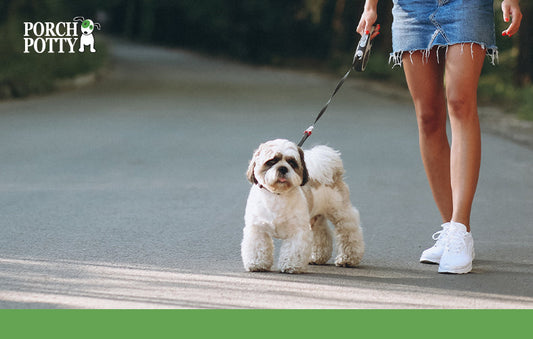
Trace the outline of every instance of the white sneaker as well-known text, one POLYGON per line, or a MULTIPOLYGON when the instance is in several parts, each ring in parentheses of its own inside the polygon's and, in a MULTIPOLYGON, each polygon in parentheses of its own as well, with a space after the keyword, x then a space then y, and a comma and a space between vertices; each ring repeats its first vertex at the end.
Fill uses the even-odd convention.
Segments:
POLYGON ((447 240, 445 244, 445 248, 440 261, 440 265, 438 271, 440 273, 464 274, 470 272, 472 269, 472 263, 475 256, 473 238, 470 232, 467 232, 466 226, 460 223, 452 222, 448 230, 447 240))
POLYGON ((443 229, 433 234, 432 238, 437 241, 436 242, 433 247, 426 249, 422 254, 420 258, 420 263, 435 264, 439 264, 443 253, 444 252, 447 235, 449 226, 450 226, 450 221, 441 225, 443 229))

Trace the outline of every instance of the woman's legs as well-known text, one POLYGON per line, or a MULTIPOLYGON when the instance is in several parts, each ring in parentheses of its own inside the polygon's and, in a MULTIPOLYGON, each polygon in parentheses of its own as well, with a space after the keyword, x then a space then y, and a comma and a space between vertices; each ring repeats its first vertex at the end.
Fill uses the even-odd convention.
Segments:
POLYGON ((479 173, 481 157, 481 143, 480 128, 477 107, 477 92, 478 82, 486 52, 479 44, 466 44, 449 46, 446 58, 445 77, 447 103, 452 133, 451 160, 451 180, 453 209, 452 220, 464 224, 467 228, 470 232, 470 217, 472 203, 476 189, 479 173))
POLYGON ((425 58, 422 51, 416 51, 412 55, 404 54, 403 61, 406 78, 415 107, 419 129, 420 150, 424 166, 433 195, 444 222, 452 220, 464 224, 470 232, 470 218, 471 208, 478 180, 481 155, 480 127, 477 111, 477 87, 485 54, 485 50, 475 43, 471 45, 450 45, 446 53, 443 49, 432 49, 429 58, 425 58), (446 133, 446 106, 448 110, 452 133, 452 145, 450 149, 446 133))
POLYGON ((403 60, 403 66, 410 92, 414 103, 419 130, 419 142, 422 159, 434 199, 441 214, 443 222, 451 221, 453 210, 451 181, 450 172, 450 148, 446 133, 446 102, 444 94, 444 48, 438 51, 434 49, 427 59, 421 51, 417 51, 412 54, 404 53, 403 60), (439 57, 437 62, 436 53, 440 53, 439 57))

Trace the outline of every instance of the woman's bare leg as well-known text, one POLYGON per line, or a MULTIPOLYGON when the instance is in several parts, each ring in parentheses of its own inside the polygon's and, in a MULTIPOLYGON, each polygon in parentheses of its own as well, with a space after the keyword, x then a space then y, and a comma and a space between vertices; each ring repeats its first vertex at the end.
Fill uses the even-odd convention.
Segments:
POLYGON ((451 178, 450 177, 450 148, 446 133, 446 103, 444 93, 444 70, 445 66, 444 59, 445 49, 433 49, 427 59, 423 51, 417 51, 412 54, 404 53, 403 58, 403 66, 410 92, 414 103, 419 130, 419 142, 422 159, 434 199, 441 214, 444 223, 451 220, 453 211, 451 178), (439 55, 437 60, 437 52, 439 55))
POLYGON ((480 128, 477 107, 477 92, 478 82, 486 52, 479 44, 466 44, 462 45, 449 45, 446 57, 445 70, 446 74, 445 79, 447 103, 452 133, 451 160, 450 175, 452 191, 453 211, 452 220, 464 224, 470 232, 470 217, 472 204, 478 181, 481 157, 481 145, 480 128))

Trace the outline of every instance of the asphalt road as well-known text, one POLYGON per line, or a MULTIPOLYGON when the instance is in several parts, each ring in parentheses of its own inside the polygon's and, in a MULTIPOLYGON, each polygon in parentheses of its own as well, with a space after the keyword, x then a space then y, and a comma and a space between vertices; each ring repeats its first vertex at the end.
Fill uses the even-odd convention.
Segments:
POLYGON ((416 123, 411 102, 403 95, 372 88, 352 74, 305 146, 324 143, 341 150, 353 201, 361 213, 367 250, 360 268, 338 268, 333 265, 310 267, 308 274, 245 273, 239 258, 244 209, 249 186, 244 174, 254 149, 263 141, 280 137, 297 141, 327 99, 338 79, 317 74, 253 67, 199 56, 188 52, 129 44, 112 40, 113 68, 102 80, 92 85, 42 97, 0 102, 0 308, 533 308, 533 150, 484 132, 482 170, 471 223, 477 254, 472 274, 458 276, 437 274, 437 267, 417 263, 421 251, 432 244, 431 237, 440 224, 419 157, 416 123))

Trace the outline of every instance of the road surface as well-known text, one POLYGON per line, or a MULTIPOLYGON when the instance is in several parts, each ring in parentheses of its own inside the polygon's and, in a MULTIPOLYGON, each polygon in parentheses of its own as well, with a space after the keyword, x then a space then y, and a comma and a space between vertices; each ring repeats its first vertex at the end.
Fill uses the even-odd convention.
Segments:
POLYGON ((472 274, 458 276, 437 274, 437 266, 418 264, 420 251, 432 245, 431 235, 440 228, 439 215, 433 202, 419 156, 416 123, 411 102, 402 95, 370 88, 354 74, 349 78, 305 146, 324 143, 341 150, 353 201, 361 213, 367 250, 360 268, 310 266, 308 274, 245 273, 241 264, 240 251, 245 203, 250 185, 244 175, 253 151, 261 142, 276 138, 299 139, 329 96, 338 79, 318 74, 249 66, 208 58, 184 51, 111 41, 113 60, 111 71, 96 84, 46 96, 0 103, 0 308, 533 308, 533 150, 484 132, 482 168, 472 219, 476 256, 472 274))

